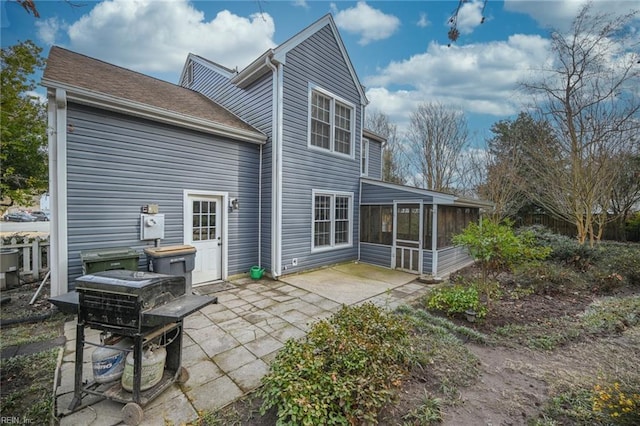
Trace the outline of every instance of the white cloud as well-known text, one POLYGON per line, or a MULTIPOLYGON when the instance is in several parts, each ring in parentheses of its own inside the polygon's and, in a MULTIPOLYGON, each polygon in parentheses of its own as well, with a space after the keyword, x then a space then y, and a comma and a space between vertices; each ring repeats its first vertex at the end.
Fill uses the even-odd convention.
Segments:
POLYGON ((309 8, 309 6, 306 0, 294 0, 293 3, 293 5, 297 7, 301 7, 307 9, 309 8))
POLYGON ((417 26, 421 28, 423 28, 428 27, 431 23, 428 19, 427 14, 423 12, 421 12, 419 21, 417 22, 417 26))
POLYGON ((37 35, 40 40, 47 45, 51 45, 55 44, 59 33, 67 28, 68 26, 65 22, 61 22, 57 17, 53 17, 42 20, 36 20, 35 25, 37 29, 37 35))
POLYGON ((100 3, 68 28, 69 48, 106 61, 142 72, 180 72, 189 51, 230 68, 242 68, 268 49, 275 46, 273 39, 275 27, 272 17, 266 13, 254 14, 248 18, 235 15, 225 10, 221 11, 210 21, 205 20, 204 13, 196 9, 193 3, 187 0, 162 1, 142 0, 107 0, 100 3))
POLYGON ((415 109, 417 104, 423 102, 438 101, 444 104, 459 107, 468 113, 488 114, 500 117, 516 113, 521 107, 516 90, 519 82, 529 76, 533 69, 539 69, 548 59, 549 40, 536 35, 520 35, 516 34, 503 41, 496 41, 490 43, 448 47, 431 42, 426 51, 399 62, 391 62, 376 75, 369 76, 364 79, 371 108, 380 110, 391 116, 401 128, 406 126, 409 112, 415 109))
MULTIPOLYGON (((582 7, 591 0, 567 0, 561 1, 554 0, 553 4, 545 5, 545 3, 551 3, 551 1, 538 1, 504 0, 504 9, 507 11, 521 13, 529 15, 543 27, 547 28, 551 28, 562 31, 567 30, 582 7)), ((634 7, 633 2, 626 0, 592 0, 592 10, 595 12, 627 13, 634 7)))
POLYGON ((331 3, 331 8, 335 15, 335 21, 337 26, 341 29, 351 33, 360 34, 361 37, 358 43, 361 45, 365 45, 371 42, 388 38, 400 27, 400 21, 396 16, 385 14, 379 10, 371 7, 363 1, 359 1, 355 7, 339 11, 335 3, 331 3))
POLYGON ((41 104, 46 104, 47 102, 47 97, 43 94, 36 91, 27 91, 26 94, 29 97, 35 102, 37 102, 41 104))
POLYGON ((457 15, 457 27, 461 34, 468 34, 472 33, 474 29, 482 23, 482 13, 484 2, 483 0, 474 0, 463 3, 457 15))

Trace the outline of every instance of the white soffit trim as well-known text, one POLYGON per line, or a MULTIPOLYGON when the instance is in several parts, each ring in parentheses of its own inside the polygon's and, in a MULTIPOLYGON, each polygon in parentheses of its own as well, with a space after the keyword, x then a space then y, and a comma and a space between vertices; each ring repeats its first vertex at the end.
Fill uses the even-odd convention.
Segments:
POLYGON ((246 131, 210 121, 141 103, 104 94, 43 79, 41 84, 50 88, 59 88, 67 91, 67 100, 95 107, 128 114, 156 121, 179 126, 241 141, 262 144, 266 143, 266 135, 256 132, 246 131))

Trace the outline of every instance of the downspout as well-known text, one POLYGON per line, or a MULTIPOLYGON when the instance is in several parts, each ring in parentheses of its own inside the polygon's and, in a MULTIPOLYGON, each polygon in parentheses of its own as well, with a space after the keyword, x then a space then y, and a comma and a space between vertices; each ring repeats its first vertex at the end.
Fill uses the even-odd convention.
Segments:
POLYGON ((55 89, 55 95, 50 100, 48 108, 48 121, 51 128, 48 135, 49 149, 49 172, 50 180, 49 184, 51 217, 50 241, 51 255, 51 297, 59 296, 68 292, 68 256, 67 233, 67 160, 66 155, 67 133, 67 106, 66 91, 62 89, 55 89))
POLYGON ((259 268, 262 268, 261 257, 262 247, 261 249, 262 231, 262 177, 263 155, 263 144, 259 144, 259 173, 258 202, 258 257, 257 259, 259 268))
POLYGON ((362 228, 361 224, 362 220, 361 213, 361 209, 362 201, 361 203, 362 193, 362 176, 359 180, 359 195, 358 216, 359 219, 358 224, 358 251, 357 260, 360 261, 361 259, 361 245, 360 238, 361 240, 361 235, 360 233, 362 228))
POLYGON ((438 278, 438 252, 437 241, 438 237, 437 232, 438 226, 438 205, 434 202, 432 209, 432 248, 433 252, 432 257, 432 275, 434 278, 438 278))
POLYGON ((272 70, 274 79, 273 90, 273 104, 272 141, 272 209, 271 222, 272 232, 271 251, 272 259, 271 266, 272 278, 276 279, 281 273, 281 205, 282 201, 281 190, 281 178, 282 174, 281 167, 282 158, 281 137, 281 91, 282 93, 281 76, 282 70, 280 65, 276 66, 271 61, 271 55, 265 58, 265 64, 272 70))

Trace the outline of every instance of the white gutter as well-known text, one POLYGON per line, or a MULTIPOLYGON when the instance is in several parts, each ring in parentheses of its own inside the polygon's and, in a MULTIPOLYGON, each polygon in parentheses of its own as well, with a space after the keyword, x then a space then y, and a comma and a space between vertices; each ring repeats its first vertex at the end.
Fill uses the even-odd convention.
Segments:
POLYGON ((49 92, 48 115, 48 121, 50 128, 48 134, 49 156, 49 172, 50 180, 49 184, 51 219, 50 233, 51 263, 51 297, 59 296, 68 292, 68 252, 67 229, 67 159, 66 155, 67 137, 66 129, 67 125, 67 101, 65 89, 55 89, 55 93, 49 92))
POLYGON ((207 120, 152 106, 146 104, 112 96, 49 80, 43 79, 42 85, 52 88, 67 90, 67 100, 90 106, 136 116, 156 121, 187 128, 237 140, 254 143, 265 143, 266 135, 248 130, 244 130, 207 120))
POLYGON ((271 244, 271 272, 273 279, 281 275, 281 243, 282 237, 281 233, 282 217, 282 186, 281 182, 282 176, 282 65, 275 66, 271 61, 271 56, 265 57, 265 63, 273 72, 273 94, 272 106, 273 110, 272 129, 272 196, 271 235, 272 239, 271 244))
POLYGON ((269 68, 273 70, 270 60, 273 56, 273 49, 269 49, 245 68, 230 79, 231 83, 236 85, 241 88, 245 88, 256 80, 267 71, 264 67, 265 65, 269 68))

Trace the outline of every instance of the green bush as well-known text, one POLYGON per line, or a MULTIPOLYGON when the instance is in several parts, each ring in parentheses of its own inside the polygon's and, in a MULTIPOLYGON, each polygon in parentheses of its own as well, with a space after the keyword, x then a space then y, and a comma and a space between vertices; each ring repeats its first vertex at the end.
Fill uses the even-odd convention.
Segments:
POLYGON ((445 286, 434 290, 427 298, 427 308, 444 312, 450 316, 458 314, 464 314, 465 311, 470 310, 475 311, 478 318, 482 318, 486 316, 487 310, 486 306, 481 303, 477 287, 468 285, 457 284, 453 286, 445 286))
POLYGON ((621 284, 626 284, 634 286, 640 285, 640 244, 630 244, 610 242, 603 242, 598 248, 600 252, 600 260, 598 263, 598 268, 602 276, 615 278, 622 277, 621 284))
POLYGON ((514 266, 543 260, 549 256, 551 250, 547 247, 537 244, 534 234, 530 232, 522 232, 516 236, 510 222, 500 223, 486 219, 482 219, 479 223, 472 222, 464 229, 462 233, 454 236, 453 243, 466 247, 472 256, 480 265, 482 272, 482 280, 486 283, 488 274, 492 274, 495 278, 500 272, 512 270, 514 266))
POLYGON ((529 233, 538 245, 549 247, 551 250, 549 257, 550 260, 569 265, 580 271, 586 270, 599 259, 599 253, 597 248, 591 247, 587 244, 579 244, 577 239, 554 233, 546 227, 538 225, 534 226, 519 228, 518 233, 529 233))
POLYGON ((314 424, 341 425, 360 423, 372 424, 377 423, 377 415, 381 408, 391 400, 407 372, 411 357, 411 344, 407 325, 400 317, 385 311, 370 303, 355 307, 344 307, 332 317, 314 324, 305 338, 299 341, 289 340, 273 362, 270 371, 264 378, 260 394, 264 399, 261 409, 263 415, 273 407, 277 407, 278 425, 310 425, 314 424))

